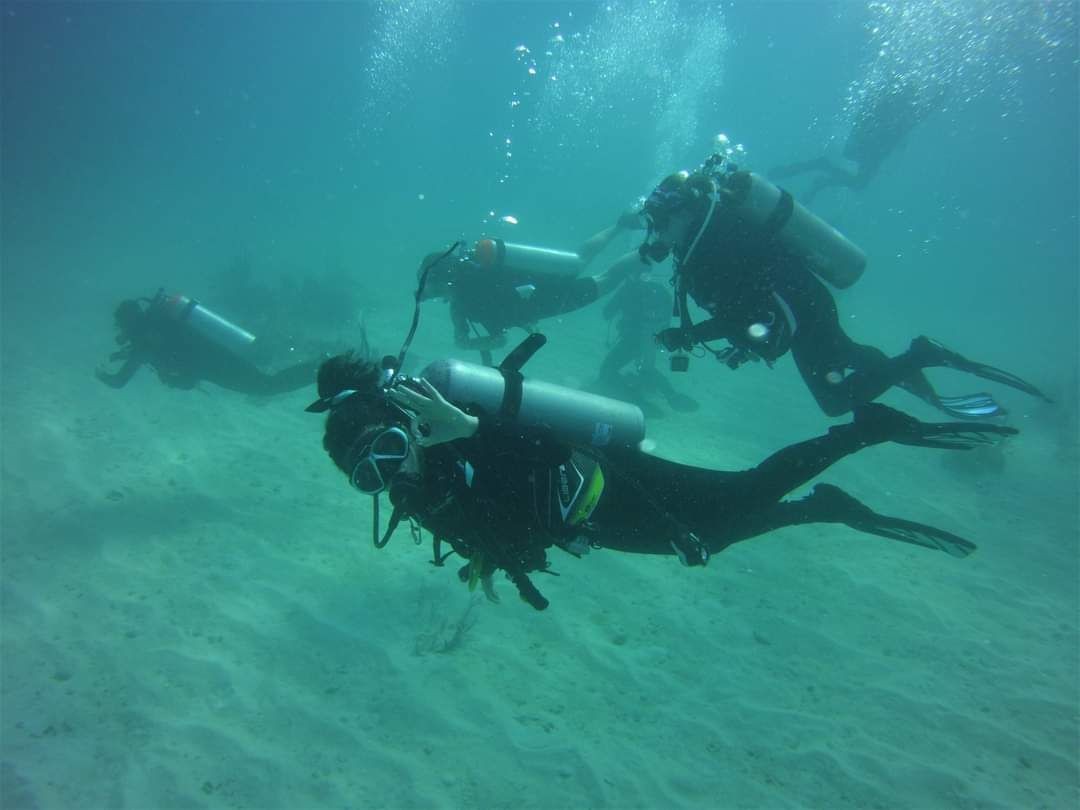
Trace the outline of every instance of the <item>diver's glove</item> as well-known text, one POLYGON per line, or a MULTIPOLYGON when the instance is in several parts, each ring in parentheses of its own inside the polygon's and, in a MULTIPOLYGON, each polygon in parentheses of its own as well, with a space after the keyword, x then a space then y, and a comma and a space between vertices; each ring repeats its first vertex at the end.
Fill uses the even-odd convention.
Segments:
POLYGON ((693 532, 685 532, 670 541, 670 545, 683 565, 689 567, 698 567, 705 566, 708 562, 710 555, 708 548, 693 532))
POLYGON ((761 357, 749 349, 739 347, 731 345, 715 353, 716 358, 733 370, 737 370, 739 367, 747 362, 755 362, 760 361, 761 357))
POLYGON ((692 330, 686 329, 679 327, 673 327, 659 331, 655 336, 656 342, 669 352, 682 351, 690 351, 696 343, 693 335, 692 330))

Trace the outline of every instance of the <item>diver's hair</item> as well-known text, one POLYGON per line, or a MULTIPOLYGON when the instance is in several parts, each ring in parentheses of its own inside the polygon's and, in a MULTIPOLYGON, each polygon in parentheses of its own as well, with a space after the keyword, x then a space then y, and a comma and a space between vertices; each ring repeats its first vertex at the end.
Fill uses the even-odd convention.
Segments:
POLYGON ((139 299, 124 299, 116 307, 113 314, 115 327, 119 333, 118 340, 127 343, 133 342, 146 329, 146 312, 143 308, 139 299))
POLYGON ((688 205, 697 205, 717 190, 714 180, 702 172, 689 173, 685 171, 678 171, 667 176, 658 186, 662 191, 677 192, 681 200, 688 205))
POLYGON ((358 357, 353 351, 327 359, 319 368, 317 378, 318 393, 321 398, 329 398, 349 389, 357 391, 344 399, 328 413, 323 440, 324 448, 338 467, 347 474, 351 472, 347 464, 349 452, 360 433, 366 428, 392 418, 392 413, 383 396, 380 383, 381 370, 379 365, 366 359, 358 357))

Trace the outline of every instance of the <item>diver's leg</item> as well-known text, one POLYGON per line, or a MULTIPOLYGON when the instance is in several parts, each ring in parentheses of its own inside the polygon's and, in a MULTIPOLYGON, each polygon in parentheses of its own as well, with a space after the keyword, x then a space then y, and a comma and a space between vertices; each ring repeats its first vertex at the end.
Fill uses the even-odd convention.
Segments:
POLYGON ((823 411, 830 416, 837 416, 849 411, 858 404, 872 401, 893 386, 899 386, 955 418, 977 418, 998 414, 1000 409, 987 394, 975 394, 962 397, 940 397, 921 371, 926 366, 948 363, 948 358, 930 341, 916 339, 908 351, 891 358, 877 348, 854 342, 841 328, 833 297, 823 285, 811 284, 791 299, 799 303, 799 328, 791 349, 796 365, 808 388, 823 411))
POLYGON ((311 385, 315 385, 318 371, 321 360, 302 362, 281 370, 271 375, 263 375, 266 379, 265 385, 267 394, 276 394, 294 391, 311 385))
POLYGON ((241 393, 259 396, 268 396, 295 390, 308 385, 314 385, 320 361, 306 361, 283 370, 275 374, 267 374, 252 364, 238 358, 233 358, 227 361, 221 360, 206 376, 207 380, 226 389, 241 393))
POLYGON ((806 173, 831 170, 833 166, 830 160, 823 156, 814 159, 782 165, 771 169, 767 172, 767 177, 772 180, 784 180, 806 173))
POLYGON ((638 344, 635 336, 621 333, 618 340, 605 357, 601 365, 598 375, 601 380, 610 381, 617 379, 621 370, 636 359, 638 344))
POLYGON ((908 351, 889 359, 876 349, 852 343, 847 364, 828 369, 829 361, 816 346, 793 350, 797 365, 822 408, 831 415, 837 415, 846 401, 849 408, 859 403, 871 401, 892 386, 899 386, 954 418, 978 419, 1000 415, 1005 412, 988 393, 980 392, 959 396, 942 396, 937 393, 923 374, 922 369, 932 367, 945 367, 968 372, 985 379, 999 382, 1050 402, 1048 397, 1033 385, 1006 371, 972 361, 925 337, 914 338, 908 351))
POLYGON ((797 324, 791 346, 791 352, 801 376, 823 412, 830 416, 838 416, 848 412, 858 403, 871 401, 898 381, 916 370, 915 366, 892 369, 887 355, 875 348, 855 343, 841 328, 834 298, 825 286, 807 272, 792 275, 792 288, 784 292, 797 324))
MULTIPOLYGON (((784 501, 749 515, 732 525, 725 546, 784 527, 814 523, 841 523, 859 531, 911 544, 942 551, 952 556, 965 557, 977 548, 968 540, 946 531, 928 525, 876 513, 852 496, 837 487, 827 484, 818 484, 809 496, 795 501, 784 501)), ((714 552, 721 550, 710 545, 710 550, 714 552)))
POLYGON ((677 390, 668 376, 661 371, 651 364, 641 368, 639 372, 643 385, 657 391, 663 396, 670 407, 677 412, 691 412, 699 409, 700 403, 692 397, 677 390))
POLYGON ((852 423, 831 427, 825 435, 788 446, 770 456, 756 467, 732 477, 726 482, 724 497, 739 502, 763 504, 775 502, 794 489, 806 483, 844 457, 872 445, 889 442, 944 449, 969 449, 1017 433, 1015 429, 1003 426, 965 423, 925 423, 879 403, 869 403, 856 408, 852 423))

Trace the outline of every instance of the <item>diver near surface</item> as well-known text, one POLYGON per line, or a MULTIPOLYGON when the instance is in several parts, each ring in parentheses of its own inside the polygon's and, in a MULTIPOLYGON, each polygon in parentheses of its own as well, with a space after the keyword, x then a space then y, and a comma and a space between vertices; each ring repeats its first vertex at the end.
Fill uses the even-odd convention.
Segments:
POLYGON ((851 128, 842 151, 842 158, 854 165, 854 169, 841 165, 827 156, 777 167, 768 172, 771 179, 784 180, 805 174, 817 173, 809 189, 799 196, 809 205, 823 189, 833 187, 847 187, 856 190, 863 190, 878 172, 885 161, 904 141, 912 130, 931 113, 942 95, 939 91, 930 102, 913 81, 904 77, 899 77, 885 87, 872 93, 869 102, 855 110, 851 128))
POLYGON ((658 350, 655 337, 669 322, 673 303, 669 285, 653 280, 648 272, 632 273, 608 300, 602 311, 604 318, 614 325, 616 338, 602 362, 593 388, 599 393, 630 401, 642 408, 648 416, 662 413, 647 395, 658 393, 673 410, 684 412, 696 410, 700 405, 692 398, 676 390, 669 377, 657 368, 656 357, 658 350), (623 371, 630 364, 630 371, 623 371))
POLYGON ((734 369, 749 360, 763 360, 770 364, 790 351, 802 378, 822 410, 833 417, 873 400, 896 385, 955 418, 984 418, 1004 412, 987 392, 949 398, 938 394, 923 373, 924 368, 941 367, 964 371, 1050 401, 1038 388, 1003 370, 972 361, 923 336, 915 338, 906 352, 890 358, 879 349, 854 342, 841 328, 834 298, 818 275, 843 288, 855 282, 865 266, 865 257, 858 248, 767 180, 740 169, 723 155, 713 154, 695 173, 679 172, 664 179, 646 200, 642 211, 650 228, 639 253, 654 262, 672 255, 679 325, 662 331, 656 337, 668 351, 677 352, 685 370, 686 353, 700 346, 734 369), (711 315, 707 320, 693 323, 686 301, 691 299, 711 315), (714 351, 706 342, 723 338, 731 347, 714 351))
POLYGON ((430 253, 424 258, 417 273, 430 272, 422 291, 424 299, 442 298, 449 302, 455 342, 458 347, 480 351, 484 362, 490 364, 490 351, 505 345, 508 331, 516 327, 531 333, 540 320, 581 309, 610 293, 633 271, 643 269, 644 263, 635 252, 625 254, 603 273, 586 277, 578 274, 620 233, 641 227, 639 214, 635 211, 622 214, 616 223, 591 237, 573 254, 506 243, 501 240, 484 239, 477 243, 477 248, 463 255, 458 251, 430 253))
POLYGON ((188 298, 176 295, 168 296, 160 289, 155 297, 123 300, 115 309, 114 318, 117 331, 116 341, 122 348, 109 356, 110 361, 123 360, 123 365, 113 374, 100 367, 95 372, 98 379, 113 388, 123 388, 143 365, 153 366, 163 384, 173 388, 192 389, 200 382, 206 381, 235 392, 266 396, 290 392, 312 384, 322 358, 301 362, 272 374, 265 373, 240 354, 255 340, 254 336, 188 298))
POLYGON ((807 498, 786 502, 783 497, 850 453, 884 442, 963 450, 1018 432, 1003 426, 962 423, 927 424, 877 403, 858 407, 852 423, 831 427, 825 435, 785 447, 750 470, 735 472, 704 469, 649 456, 637 448, 645 427, 639 410, 629 405, 521 377, 520 368, 544 338, 534 334, 506 358, 498 369, 453 361, 431 365, 420 380, 399 378, 402 354, 377 364, 342 354, 325 362, 318 372, 318 399, 306 408, 311 412, 327 412, 323 447, 356 489, 375 498, 373 537, 376 547, 385 546, 401 519, 432 533, 434 563, 440 567, 452 552, 468 560, 458 575, 472 587, 479 582, 493 599, 492 575, 502 569, 528 604, 541 611, 549 604, 528 575, 551 572, 546 551, 555 546, 577 557, 596 547, 636 553, 677 555, 685 565, 699 566, 731 544, 783 527, 816 522, 843 523, 860 531, 964 557, 975 548, 969 540, 930 526, 877 513, 837 487, 820 483, 807 498), (380 541, 378 496, 386 491, 395 510, 380 541), (615 414, 600 442, 593 419, 596 413, 615 414), (461 408, 439 391, 457 389, 454 399, 471 401, 461 408))

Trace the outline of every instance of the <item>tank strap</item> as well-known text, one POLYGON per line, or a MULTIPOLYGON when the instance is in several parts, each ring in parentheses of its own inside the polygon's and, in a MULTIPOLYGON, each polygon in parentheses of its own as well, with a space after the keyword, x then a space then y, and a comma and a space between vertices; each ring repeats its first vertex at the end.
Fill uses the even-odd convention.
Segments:
POLYGON ((499 411, 499 416, 511 420, 516 419, 521 407, 523 392, 523 376, 519 371, 499 368, 499 372, 503 376, 505 383, 504 395, 499 411))
POLYGON ((762 223, 761 229, 767 237, 775 236, 786 226, 794 211, 794 198, 789 192, 780 188, 780 197, 774 209, 764 223, 762 223))

